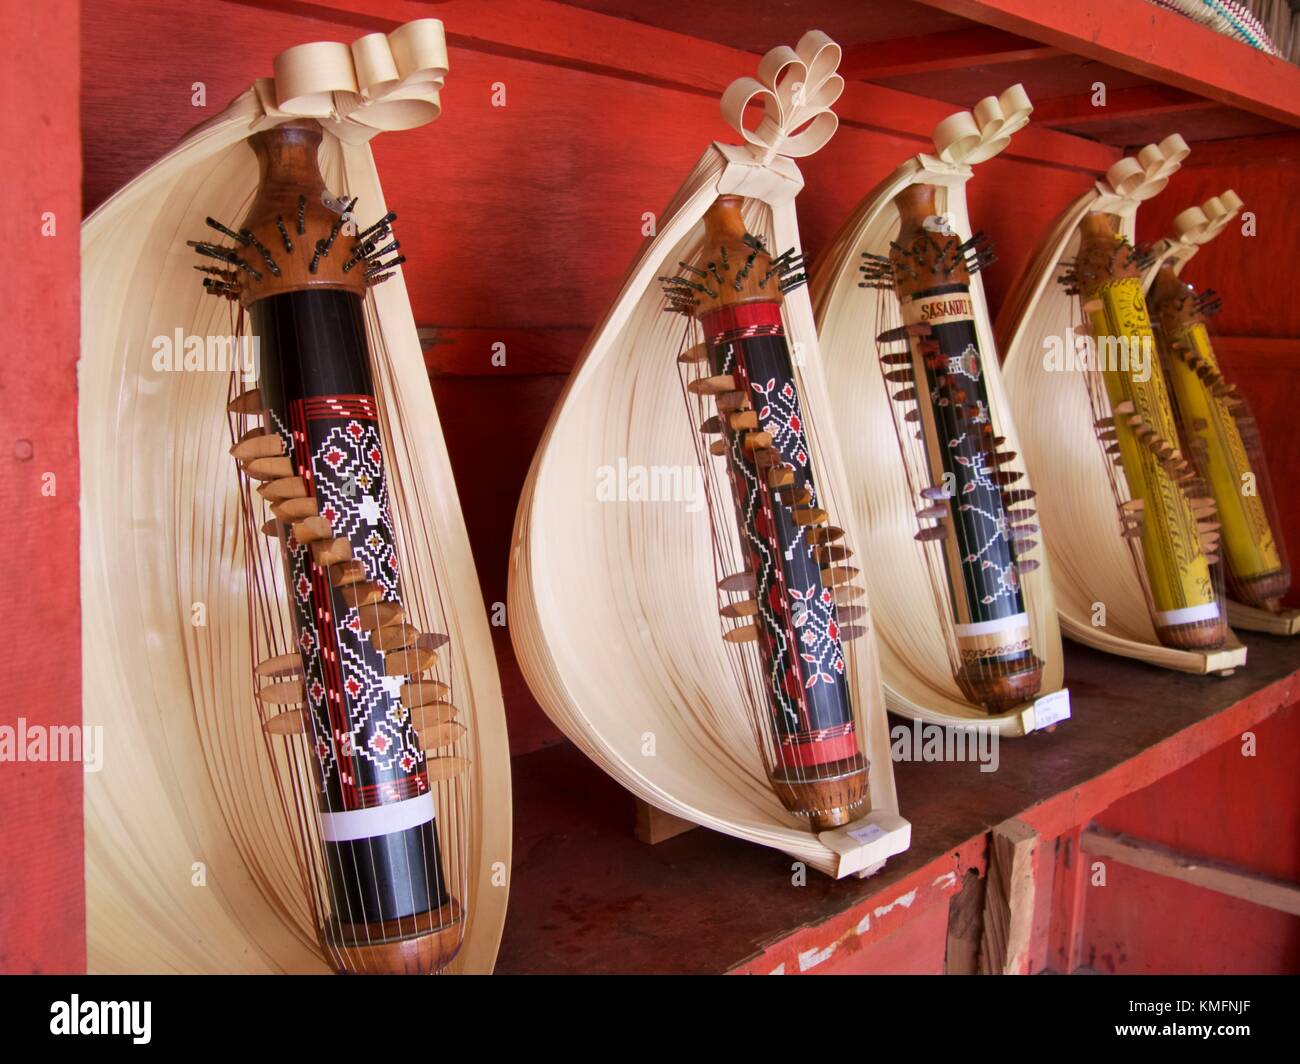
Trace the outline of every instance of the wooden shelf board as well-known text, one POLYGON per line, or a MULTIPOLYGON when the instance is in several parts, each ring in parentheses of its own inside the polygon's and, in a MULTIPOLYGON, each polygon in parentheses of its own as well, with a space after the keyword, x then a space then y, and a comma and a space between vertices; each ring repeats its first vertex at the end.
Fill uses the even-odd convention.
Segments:
POLYGON ((1297 124, 1297 72, 1293 65, 1267 56, 1172 13, 1129 0, 1083 0, 1079 3, 1047 5, 1035 0, 919 0, 821 0, 815 5, 772 6, 758 11, 749 0, 715 0, 705 9, 663 5, 649 9, 637 0, 568 0, 569 5, 759 54, 776 42, 793 43, 803 31, 816 25, 845 48, 844 76, 963 107, 1021 81, 1035 100, 1071 95, 1087 104, 1095 81, 1104 82, 1109 90, 1178 87, 1202 100, 1202 111, 1171 125, 1167 105, 1157 104, 1140 123, 1131 110, 1126 121, 1096 118, 1081 128, 1051 123, 1053 127, 1114 146, 1140 145, 1179 129, 1190 142, 1271 133, 1297 124))
POLYGON ((833 965, 836 953, 860 948, 897 931, 957 892, 968 868, 983 872, 989 830, 1015 816, 1049 840, 1082 825, 1119 798, 1158 781, 1300 699, 1300 641, 1247 634, 1250 663, 1230 678, 1205 678, 1172 673, 1067 643, 1066 680, 1072 693, 1073 718, 1047 733, 1001 743, 999 771, 981 774, 975 764, 898 763, 895 768, 902 812, 913 825, 913 846, 870 879, 835 881, 811 871, 804 886, 792 885, 792 860, 785 855, 700 828, 650 848, 633 838, 634 800, 567 743, 519 757, 514 760, 516 832, 511 904, 497 970, 501 972, 686 972, 808 970, 833 965))
MULTIPOLYGON (((491 5, 474 0, 453 0, 433 6, 408 0, 234 0, 254 8, 287 11, 386 32, 408 19, 433 16, 443 20, 449 45, 483 52, 511 56, 718 98, 735 78, 754 75, 758 61, 752 52, 641 22, 595 12, 554 0, 495 0, 491 5)), ((835 109, 843 124, 915 137, 923 150, 936 124, 954 111, 953 103, 879 85, 850 81, 835 109)), ((1106 170, 1119 156, 1111 147, 1032 124, 1015 137, 1005 156, 1044 162, 1092 173, 1106 170)), ((778 44, 794 45, 803 31, 810 28, 806 12, 798 12, 798 30, 773 36, 763 50, 778 44)), ((719 119, 718 138, 734 139, 719 119)), ((912 4, 918 16, 929 18, 928 9, 912 4)), ((838 12, 846 6, 838 0, 826 6, 838 12)), ((972 106, 978 97, 961 101, 962 108, 972 106)), ((822 27, 833 35, 833 18, 822 27)), ((743 8, 735 6, 737 26, 743 8)), ((859 38, 845 38, 841 44, 853 43, 859 38)))
POLYGON ((1070 3, 1043 4, 1040 0, 921 0, 928 6, 1074 53, 1207 98, 1289 126, 1300 126, 1300 67, 1268 55, 1155 5, 1127 0, 1074 0, 1070 3))

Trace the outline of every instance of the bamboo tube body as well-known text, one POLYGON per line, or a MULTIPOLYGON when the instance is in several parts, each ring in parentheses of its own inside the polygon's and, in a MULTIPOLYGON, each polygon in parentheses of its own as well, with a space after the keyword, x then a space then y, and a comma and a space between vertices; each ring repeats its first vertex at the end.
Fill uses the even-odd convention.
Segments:
POLYGON ((363 316, 364 282, 343 269, 343 248, 325 249, 340 238, 343 218, 321 206, 323 183, 315 155, 322 134, 315 123, 288 123, 251 138, 262 168, 259 193, 243 223, 242 233, 265 233, 262 275, 240 288, 263 353, 255 412, 264 418, 263 434, 279 439, 278 496, 307 503, 312 516, 296 519, 282 508, 275 516, 299 659, 295 700, 304 706, 302 734, 287 733, 283 741, 308 743, 322 867, 330 911, 324 918, 324 946, 342 969, 367 972, 437 971, 454 957, 461 941, 460 907, 448 890, 425 751, 401 692, 402 678, 425 672, 435 655, 416 641, 418 631, 405 624, 393 518, 389 506, 387 465, 363 316), (285 218, 292 218, 297 240, 279 230, 285 218))
POLYGON ((903 222, 890 257, 904 322, 910 328, 911 380, 932 491, 945 490, 930 503, 946 511, 939 524, 947 592, 959 660, 955 678, 965 696, 994 714, 1033 699, 1042 685, 1042 663, 1034 654, 1009 519, 1002 492, 1007 474, 998 469, 999 459, 975 323, 966 258, 957 236, 937 228, 933 185, 913 184, 895 199, 903 222))
POLYGON ((740 212, 741 198, 723 196, 707 211, 705 254, 695 268, 699 308, 693 312, 704 334, 711 377, 723 391, 715 392, 735 514, 753 598, 730 606, 752 611, 754 623, 727 632, 729 641, 756 643, 761 664, 765 720, 760 726, 769 778, 783 804, 819 830, 842 826, 869 810, 868 767, 860 747, 849 688, 843 642, 854 634, 844 614, 863 611, 850 602, 860 591, 842 579, 854 571, 836 566, 832 539, 840 533, 825 526, 827 515, 819 506, 803 412, 781 312, 781 266, 746 233, 740 212))
POLYGON ((1094 214, 1086 217, 1076 271, 1097 359, 1114 420, 1118 457, 1131 497, 1143 502, 1141 548, 1157 636, 1164 645, 1184 649, 1211 649, 1224 643, 1226 627, 1207 556, 1200 544, 1197 516, 1170 465, 1181 460, 1175 447, 1178 433, 1165 377, 1156 354, 1155 339, 1138 271, 1127 246, 1117 237, 1108 216, 1094 214))
POLYGON ((1172 387, 1181 432, 1215 501, 1222 528, 1223 553, 1233 594, 1249 606, 1277 611, 1280 597, 1290 588, 1290 573, 1274 531, 1265 496, 1267 486, 1263 470, 1255 470, 1233 408, 1243 405, 1223 379, 1203 315, 1198 311, 1194 292, 1167 265, 1160 270, 1149 297, 1157 323, 1161 360, 1172 387))

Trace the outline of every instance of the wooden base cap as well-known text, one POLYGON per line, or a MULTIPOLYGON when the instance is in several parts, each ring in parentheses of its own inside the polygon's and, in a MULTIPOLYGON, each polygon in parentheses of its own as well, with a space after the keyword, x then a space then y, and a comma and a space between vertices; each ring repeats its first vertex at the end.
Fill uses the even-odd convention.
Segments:
POLYGON ((797 768, 779 767, 768 777, 778 797, 787 810, 798 816, 809 818, 811 830, 817 832, 843 826, 870 813, 869 764, 860 754, 851 758, 820 765, 797 768))
POLYGON ((400 919, 362 924, 338 923, 326 929, 326 945, 333 960, 342 974, 401 975, 436 974, 448 965, 459 952, 463 933, 462 913, 455 899, 450 899, 438 909, 400 919))
POLYGON ((1244 579, 1230 579, 1230 586, 1232 597, 1246 605, 1276 613, 1281 611, 1281 598, 1290 591, 1291 579, 1289 568, 1285 568, 1244 579))
POLYGON ((959 688, 968 700, 984 709, 989 715, 998 715, 1031 701, 1041 689, 1043 662, 1031 653, 1027 653, 1018 658, 1003 662, 992 660, 964 665, 959 670, 956 676, 959 688))
POLYGON ((1194 622, 1190 624, 1167 626, 1156 626, 1156 635, 1162 645, 1170 648, 1194 651, 1205 651, 1218 649, 1225 643, 1228 631, 1226 620, 1220 618, 1215 620, 1194 622))

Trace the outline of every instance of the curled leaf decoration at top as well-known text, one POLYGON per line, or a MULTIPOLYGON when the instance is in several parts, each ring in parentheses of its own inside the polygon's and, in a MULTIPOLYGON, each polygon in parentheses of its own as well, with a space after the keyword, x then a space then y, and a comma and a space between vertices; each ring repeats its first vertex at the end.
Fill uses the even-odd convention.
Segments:
POLYGON ((1176 215, 1173 220, 1174 240, 1181 244, 1198 246, 1213 240, 1242 209, 1244 204, 1234 191, 1230 189, 1217 196, 1211 197, 1203 205, 1190 207, 1176 215))
POLYGON ((736 130, 765 165, 778 155, 796 159, 813 154, 827 143, 838 127, 838 118, 831 109, 844 90, 844 79, 837 73, 842 49, 824 33, 815 29, 803 35, 796 47, 778 46, 767 53, 759 64, 757 77, 742 77, 733 82, 722 95, 721 106, 724 119, 736 130), (745 125, 745 113, 752 103, 762 103, 762 118, 753 129, 745 125))
POLYGON ((1155 196, 1167 185, 1169 177, 1180 168, 1190 149, 1181 135, 1174 133, 1157 144, 1149 144, 1140 151, 1136 157, 1129 156, 1121 159, 1107 171, 1105 179, 1097 182, 1098 198, 1091 206, 1092 211, 1118 214, 1131 213, 1142 202, 1155 196))
MULTIPOLYGON (((441 109, 439 94, 449 67, 442 23, 436 19, 421 19, 403 24, 389 34, 371 33, 348 45, 340 42, 316 42, 299 45, 278 54, 273 62, 274 78, 257 81, 256 92, 267 119, 314 118, 344 143, 364 143, 380 132, 414 128, 437 119, 441 109)), ((259 119, 259 128, 268 123, 259 119)))
POLYGON ((944 162, 957 165, 973 165, 991 158, 1005 149, 1014 133, 1027 124, 1034 107, 1022 85, 1018 83, 1009 87, 997 97, 989 96, 979 101, 971 110, 958 112, 946 118, 936 126, 932 138, 938 157, 944 162))

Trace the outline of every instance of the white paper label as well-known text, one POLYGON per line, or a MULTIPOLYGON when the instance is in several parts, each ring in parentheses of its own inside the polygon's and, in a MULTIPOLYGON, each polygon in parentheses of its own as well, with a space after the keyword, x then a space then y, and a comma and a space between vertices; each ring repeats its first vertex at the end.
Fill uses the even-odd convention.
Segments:
POLYGON ((1040 698, 1034 703, 1034 716, 1036 728, 1045 728, 1066 719, 1071 716, 1070 700, 1068 689, 1063 689, 1051 693, 1040 698))
POLYGON ((875 824, 868 824, 861 827, 848 831, 848 835, 861 844, 868 844, 886 836, 887 833, 879 826, 875 824))

